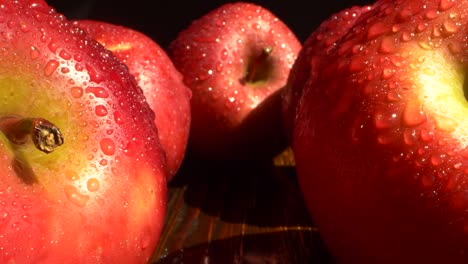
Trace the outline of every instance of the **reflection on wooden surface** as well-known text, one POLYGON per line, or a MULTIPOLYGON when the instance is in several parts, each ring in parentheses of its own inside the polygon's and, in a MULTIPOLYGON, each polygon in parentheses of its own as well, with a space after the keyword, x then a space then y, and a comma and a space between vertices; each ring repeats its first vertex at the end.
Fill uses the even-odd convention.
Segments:
POLYGON ((295 176, 294 167, 290 165, 292 161, 289 153, 270 162, 240 165, 234 164, 215 164, 201 161, 188 157, 180 172, 169 186, 166 222, 159 245, 155 252, 152 263, 156 264, 173 263, 333 263, 319 236, 304 206, 295 176))

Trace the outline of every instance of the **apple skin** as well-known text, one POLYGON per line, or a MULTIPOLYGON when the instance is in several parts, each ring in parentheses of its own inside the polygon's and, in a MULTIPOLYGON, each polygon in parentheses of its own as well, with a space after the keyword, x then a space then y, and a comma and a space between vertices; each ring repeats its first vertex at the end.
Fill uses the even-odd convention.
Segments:
POLYGON ((369 6, 355 6, 345 9, 333 15, 331 19, 323 21, 317 29, 313 31, 305 41, 301 50, 295 61, 288 77, 287 83, 282 94, 282 113, 285 132, 289 142, 291 143, 296 115, 296 109, 302 94, 303 89, 308 79, 312 76, 316 77, 320 69, 318 65, 321 61, 323 57, 327 55, 333 49, 336 44, 349 30, 354 24, 361 14, 369 10, 369 6))
POLYGON ((120 60, 128 66, 129 70, 135 77, 139 85, 142 89, 150 106, 155 113, 154 121, 158 129, 159 138, 166 155, 166 162, 168 181, 176 174, 184 158, 190 129, 191 115, 190 105, 191 91, 183 82, 182 76, 177 70, 164 50, 154 41, 144 34, 130 28, 101 21, 91 20, 80 20, 73 23, 81 28, 89 35, 114 53, 120 60))
POLYGON ((87 36, 43 1, 34 0, 12 1, 1 0, 0 5, 0 48, 2 52, 0 59, 0 116, 13 115, 28 118, 44 118, 55 124, 63 133, 64 143, 48 155, 35 148, 30 139, 22 144, 14 144, 7 138, 8 134, 0 133, 0 263, 147 263, 156 247, 164 221, 166 197, 166 177, 164 169, 164 159, 153 120, 154 115, 146 101, 143 93, 125 65, 101 45, 87 36))
POLYGON ((189 139, 189 149, 198 156, 213 160, 251 159, 268 158, 284 149, 287 145, 281 123, 281 92, 293 63, 301 47, 300 43, 292 31, 276 16, 261 6, 242 2, 224 4, 195 20, 170 43, 168 53, 177 69, 182 73, 186 85, 192 89, 193 96, 191 101, 192 121, 189 139))
POLYGON ((307 79, 304 86, 294 88, 303 91, 298 103, 292 142, 299 182, 307 206, 324 240, 339 263, 468 263, 468 162, 466 134, 468 136, 466 86, 468 64, 468 1, 392 1, 380 0, 375 3, 370 10, 360 16, 355 23, 317 63, 316 72, 307 79))

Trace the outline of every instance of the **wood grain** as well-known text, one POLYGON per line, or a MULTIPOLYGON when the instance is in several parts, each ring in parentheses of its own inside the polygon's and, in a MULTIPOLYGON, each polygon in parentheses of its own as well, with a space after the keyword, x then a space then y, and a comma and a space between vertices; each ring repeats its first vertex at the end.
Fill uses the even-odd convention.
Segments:
POLYGON ((332 259, 322 242, 316 229, 304 206, 295 176, 294 160, 290 151, 286 151, 271 161, 247 164, 211 163, 188 157, 175 179, 169 184, 168 201, 168 208, 165 225, 159 245, 155 252, 151 263, 159 264, 170 263, 333 263, 332 259))

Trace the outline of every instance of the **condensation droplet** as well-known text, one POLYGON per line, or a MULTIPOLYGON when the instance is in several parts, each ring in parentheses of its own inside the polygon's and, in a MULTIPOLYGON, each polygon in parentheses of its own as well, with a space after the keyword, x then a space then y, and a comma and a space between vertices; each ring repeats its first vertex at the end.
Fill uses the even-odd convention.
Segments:
POLYGON ((416 140, 417 140, 417 136, 415 130, 410 129, 406 129, 403 133, 403 139, 405 144, 407 145, 411 145, 415 144, 416 140))
POLYGON ((382 78, 385 79, 390 79, 394 74, 394 70, 390 68, 384 68, 382 72, 382 78))
POLYGON ((72 181, 75 181, 80 179, 79 174, 74 171, 67 171, 69 172, 65 172, 67 173, 65 174, 68 179, 72 181))
POLYGON ((83 94, 83 89, 80 87, 72 87, 71 89, 71 93, 74 98, 81 98, 83 94))
POLYGON ((103 88, 101 87, 89 87, 84 90, 88 93, 92 93, 95 97, 100 98, 108 98, 109 96, 108 92, 103 88))
POLYGON ((25 23, 21 23, 20 26, 22 32, 26 32, 25 33, 30 31, 30 27, 29 25, 25 23))
POLYGON ((8 222, 11 217, 9 213, 7 212, 0 212, 0 223, 2 223, 2 225, 3 225, 8 222))
POLYGON ((30 55, 31 59, 35 59, 39 57, 40 56, 40 52, 39 51, 36 47, 32 46, 30 48, 30 55))
POLYGON ((64 50, 61 50, 59 54, 60 57, 66 60, 68 60, 72 58, 71 54, 64 50))
POLYGON ((425 142, 431 141, 432 139, 432 133, 427 130, 423 129, 420 132, 420 139, 425 142))
POLYGON ((106 159, 101 159, 99 162, 100 165, 102 166, 106 166, 108 164, 108 160, 106 159))
POLYGON ((228 53, 227 49, 223 49, 221 52, 220 57, 222 60, 226 60, 228 57, 228 53))
POLYGON ((103 105, 98 105, 95 107, 95 111, 96 115, 102 117, 107 115, 108 113, 108 112, 107 108, 103 105))
POLYGON ((104 78, 103 77, 95 68, 89 65, 86 65, 86 68, 88 72, 89 78, 90 76, 90 81, 97 83, 98 83, 102 82, 104 78))
POLYGON ((109 138, 103 138, 100 142, 100 147, 103 153, 106 155, 110 156, 114 154, 115 152, 115 144, 113 140, 109 138))
POLYGON ((64 189, 66 196, 69 200, 71 202, 75 205, 79 207, 84 207, 89 199, 89 196, 79 193, 77 189, 75 187, 67 185, 67 186, 64 187, 64 189))
POLYGON ((420 103, 416 100, 410 100, 405 107, 403 113, 403 123, 407 126, 415 126, 420 124, 426 121, 427 118, 425 113, 422 109, 422 107, 420 103))
POLYGON ((416 27, 416 31, 418 32, 422 32, 426 30, 427 28, 427 24, 422 22, 420 23, 418 23, 416 27))
POLYGON ((59 64, 59 62, 55 60, 49 60, 46 65, 44 69, 44 73, 47 77, 48 76, 52 75, 54 71, 58 68, 59 64))
POLYGON ((440 0, 439 6, 439 10, 441 11, 445 11, 449 9, 453 6, 455 2, 452 0, 440 0))
POLYGON ((451 21, 448 20, 443 22, 442 27, 445 33, 452 34, 457 32, 458 30, 458 28, 456 24, 451 21))
POLYGON ((140 238, 140 245, 141 249, 146 249, 150 244, 152 240, 151 236, 151 232, 150 234, 149 230, 145 230, 145 232, 143 232, 140 238))
POLYGON ((430 10, 425 13, 425 17, 430 20, 435 19, 439 14, 440 13, 436 10, 430 10))
POLYGON ((124 149, 123 148, 123 153, 128 156, 133 156, 135 154, 136 150, 136 143, 132 142, 128 142, 124 149))
POLYGON ((121 113, 119 112, 114 112, 114 120, 116 123, 116 124, 120 125, 124 123, 124 120, 121 113))
POLYGON ((435 154, 431 156, 430 160, 432 165, 437 166, 438 166, 442 163, 442 159, 440 155, 436 154, 435 154))
POLYGON ((58 45, 55 41, 51 41, 48 45, 49 50, 53 53, 55 53, 57 51, 58 45))
POLYGON ((383 34, 388 31, 388 29, 386 25, 382 22, 378 22, 369 27, 367 35, 368 40, 374 39, 375 38, 383 34))
POLYGON ((379 50, 380 53, 388 54, 389 53, 394 53, 396 50, 395 41, 394 37, 388 36, 390 37, 386 37, 382 38, 382 39, 379 50))
POLYGON ((98 191, 100 187, 100 183, 98 179, 94 178, 90 178, 87 182, 87 187, 88 191, 93 192, 98 191))
POLYGON ((383 129, 392 127, 398 124, 397 114, 393 113, 394 114, 380 113, 376 113, 374 116, 374 124, 377 129, 383 129))
POLYGON ((405 42, 410 41, 412 38, 412 34, 408 32, 403 32, 401 36, 401 40, 405 42))

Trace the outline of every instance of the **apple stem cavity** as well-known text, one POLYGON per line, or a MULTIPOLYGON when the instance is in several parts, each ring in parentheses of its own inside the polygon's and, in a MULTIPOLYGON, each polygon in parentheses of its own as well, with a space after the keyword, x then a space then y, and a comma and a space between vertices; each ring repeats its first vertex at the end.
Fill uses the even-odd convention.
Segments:
POLYGON ((262 51, 259 56, 257 56, 248 64, 246 76, 241 80, 242 84, 250 83, 254 83, 262 81, 266 81, 271 66, 268 62, 268 58, 269 58, 272 52, 272 47, 264 47, 262 51))
POLYGON ((55 148, 63 144, 64 140, 62 134, 57 126, 45 119, 41 118, 24 118, 16 116, 7 116, 0 118, 0 131, 3 132, 9 141, 17 145, 22 145, 26 143, 28 136, 31 136, 33 142, 36 148, 41 151, 47 153, 54 152, 55 148))

